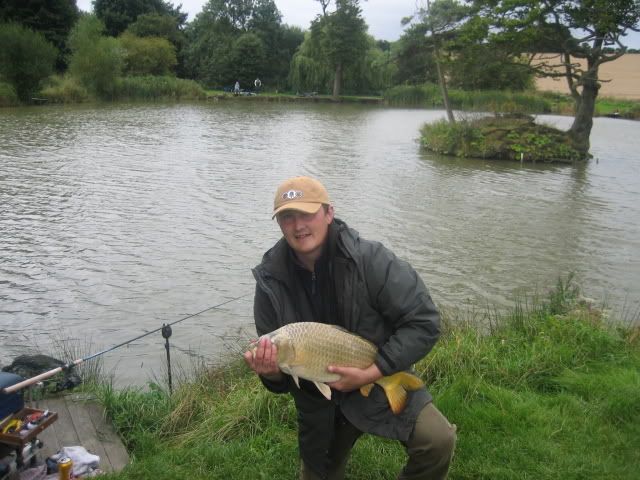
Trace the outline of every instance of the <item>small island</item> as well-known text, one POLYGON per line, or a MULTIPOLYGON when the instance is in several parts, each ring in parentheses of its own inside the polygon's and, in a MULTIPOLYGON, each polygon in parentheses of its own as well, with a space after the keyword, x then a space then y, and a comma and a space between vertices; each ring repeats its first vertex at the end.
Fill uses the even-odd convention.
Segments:
POLYGON ((466 120, 450 123, 444 120, 426 125, 421 130, 421 143, 423 147, 437 153, 462 157, 506 160, 556 162, 569 163, 587 159, 588 155, 576 148, 567 132, 542 124, 536 124, 533 116, 518 114, 505 114, 485 117, 470 121, 466 120))

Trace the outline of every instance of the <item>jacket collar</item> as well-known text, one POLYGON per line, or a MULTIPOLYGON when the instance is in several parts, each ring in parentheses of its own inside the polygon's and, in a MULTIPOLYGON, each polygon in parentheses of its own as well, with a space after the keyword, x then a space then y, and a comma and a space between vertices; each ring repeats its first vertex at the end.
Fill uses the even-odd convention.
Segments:
MULTIPOLYGON (((270 275, 281 281, 286 283, 291 276, 290 274, 294 264, 293 259, 294 254, 283 236, 271 249, 267 251, 263 257, 260 267, 270 275)), ((335 218, 329 228, 329 234, 327 240, 330 251, 327 253, 331 256, 338 255, 350 258, 355 258, 355 245, 359 238, 358 232, 348 227, 347 224, 338 218, 335 218)))

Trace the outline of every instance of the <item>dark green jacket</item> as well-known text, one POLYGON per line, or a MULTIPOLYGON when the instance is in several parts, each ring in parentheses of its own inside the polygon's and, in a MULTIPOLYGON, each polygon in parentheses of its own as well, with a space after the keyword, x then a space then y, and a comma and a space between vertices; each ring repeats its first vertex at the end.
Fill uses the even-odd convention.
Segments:
MULTIPOLYGON (((357 232, 338 219, 334 219, 329 231, 328 241, 330 269, 334 290, 336 323, 376 344, 379 349, 375 363, 385 376, 408 369, 432 349, 439 335, 439 315, 422 280, 408 263, 399 259, 380 243, 362 239, 357 232)), ((290 376, 278 383, 261 379, 268 389, 277 393, 292 393, 298 412, 300 454, 306 465, 322 477, 326 476, 326 454, 331 443, 337 406, 345 418, 362 431, 394 439, 406 441, 411 434, 418 414, 431 397, 425 389, 409 394, 408 405, 402 413, 395 415, 391 412, 383 390, 377 385, 367 399, 357 391, 346 393, 332 391, 332 401, 326 400, 310 382, 301 381, 301 388, 297 389, 290 376)), ((262 335, 289 323, 313 320, 311 308, 296 273, 291 250, 283 238, 263 256, 263 262, 252 271, 257 282, 254 303, 254 314, 257 333, 262 335)))

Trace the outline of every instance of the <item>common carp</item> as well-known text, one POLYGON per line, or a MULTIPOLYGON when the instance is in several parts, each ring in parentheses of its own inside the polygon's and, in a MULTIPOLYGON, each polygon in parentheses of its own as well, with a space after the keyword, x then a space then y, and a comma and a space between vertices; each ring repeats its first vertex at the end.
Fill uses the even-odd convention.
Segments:
MULTIPOLYGON (((277 362, 281 371, 292 376, 299 389, 299 377, 311 381, 327 399, 331 399, 331 389, 326 383, 334 382, 340 379, 340 374, 328 372, 328 366, 367 368, 374 362, 377 352, 377 347, 369 341, 338 326, 313 322, 301 322, 288 324, 264 336, 277 346, 277 362)), ((418 377, 405 371, 378 379, 375 383, 383 388, 393 413, 398 414, 406 407, 407 391, 419 390, 425 384, 418 377)), ((374 385, 370 384, 360 387, 361 394, 367 397, 374 385)), ((258 343, 252 347, 254 355, 258 343)))

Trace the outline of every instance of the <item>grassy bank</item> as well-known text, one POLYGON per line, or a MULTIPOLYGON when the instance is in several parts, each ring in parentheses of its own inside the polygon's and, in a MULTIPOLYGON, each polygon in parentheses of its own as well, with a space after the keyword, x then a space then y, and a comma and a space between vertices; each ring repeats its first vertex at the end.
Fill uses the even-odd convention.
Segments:
MULTIPOLYGON (((543 301, 534 301, 480 325, 477 320, 448 322, 439 345, 417 367, 436 399, 438 406, 458 428, 458 444, 451 479, 480 479, 637 478, 640 451, 636 447, 640 429, 640 329, 603 323, 603 312, 580 300, 577 290, 568 282, 562 283, 543 301)), ((297 478, 296 412, 288 395, 271 395, 237 360, 226 368, 204 373, 194 382, 183 385, 170 399, 158 386, 145 393, 136 390, 116 391, 104 387, 100 394, 135 459, 123 472, 108 477, 120 479, 196 479, 297 478)), ((366 435, 356 446, 348 470, 349 479, 394 478, 405 460, 402 448, 395 443, 366 435)))
POLYGON ((117 78, 110 93, 103 93, 99 95, 83 86, 80 81, 70 76, 56 76, 51 77, 38 96, 42 99, 46 99, 48 103, 74 103, 104 101, 151 100, 180 100, 203 99, 207 96, 201 86, 196 81, 180 79, 172 76, 133 76, 117 78))
POLYGON ((383 98, 372 96, 344 95, 335 100, 331 95, 309 94, 302 94, 266 92, 261 92, 257 94, 246 93, 238 95, 220 90, 208 90, 206 93, 209 100, 223 100, 252 101, 265 102, 294 102, 329 103, 349 103, 372 104, 383 104, 383 98))

